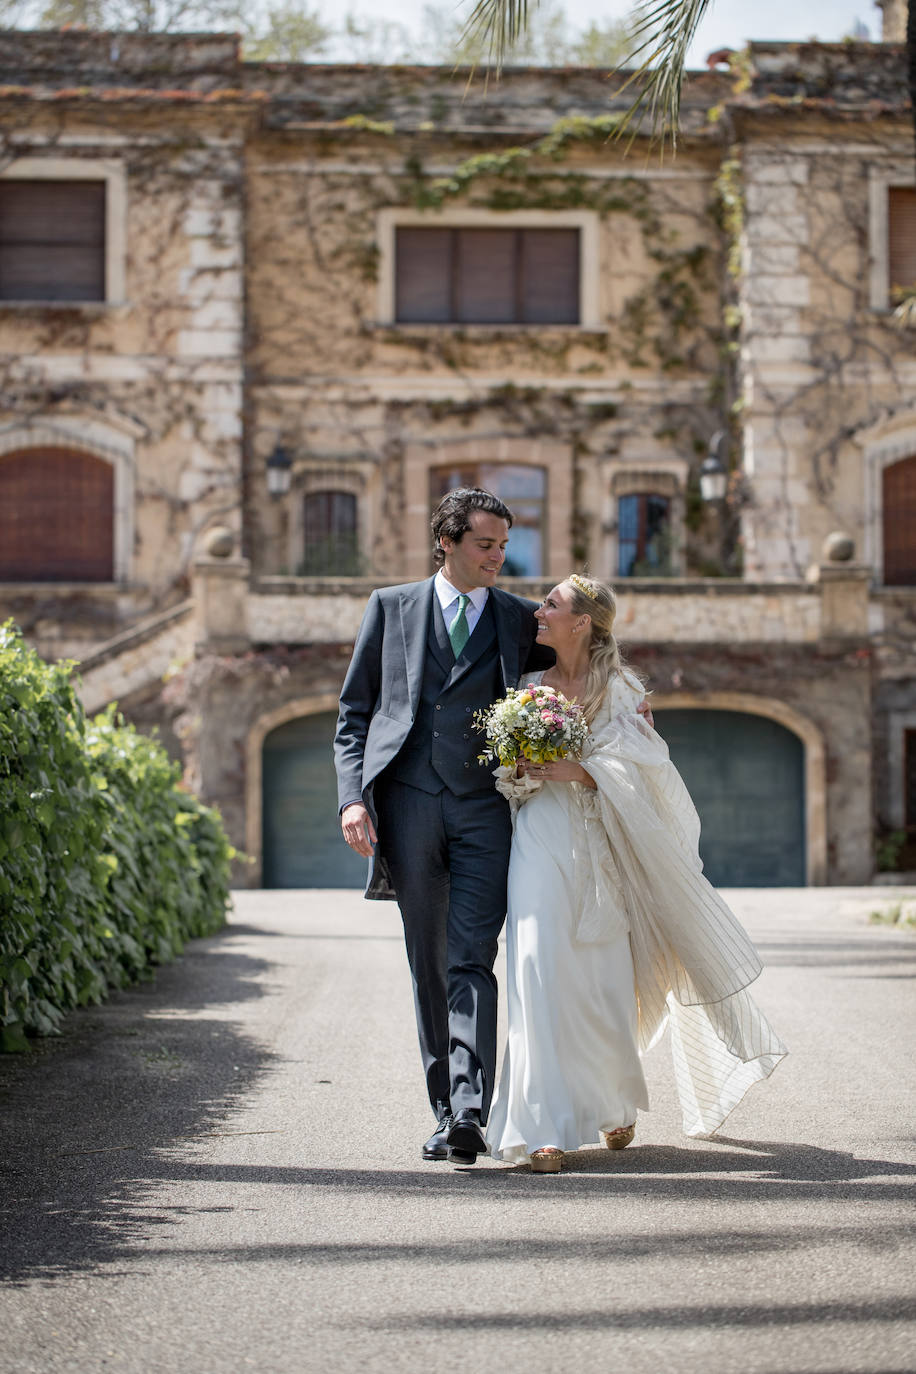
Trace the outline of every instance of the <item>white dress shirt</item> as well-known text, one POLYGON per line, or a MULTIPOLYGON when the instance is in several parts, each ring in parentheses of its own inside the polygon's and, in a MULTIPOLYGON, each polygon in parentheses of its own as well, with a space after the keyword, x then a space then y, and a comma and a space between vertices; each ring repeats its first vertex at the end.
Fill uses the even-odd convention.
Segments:
MULTIPOLYGON (((442 611, 446 629, 450 630, 453 622, 458 613, 460 592, 450 584, 441 569, 435 575, 434 586, 442 611)), ((485 607, 488 595, 488 587, 478 587, 465 594, 470 598, 466 610, 466 616, 469 634, 472 633, 485 607)))

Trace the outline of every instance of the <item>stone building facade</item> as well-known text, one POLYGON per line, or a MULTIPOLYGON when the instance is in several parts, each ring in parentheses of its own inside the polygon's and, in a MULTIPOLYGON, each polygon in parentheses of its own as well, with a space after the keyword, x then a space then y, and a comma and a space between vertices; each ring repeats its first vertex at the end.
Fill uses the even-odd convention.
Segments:
POLYGON ((517 512, 506 584, 533 596, 575 566, 616 582, 625 651, 646 674, 662 727, 701 807, 711 876, 730 883, 868 882, 877 863, 916 866, 906 833, 916 834, 916 335, 899 320, 916 277, 916 195, 903 53, 899 45, 758 45, 688 82, 676 158, 611 139, 625 101, 600 72, 511 70, 487 89, 441 70, 243 64, 232 36, 0 34, 0 405, 0 607, 46 656, 78 658, 88 707, 114 700, 143 728, 155 726, 251 857, 239 881, 283 884, 357 882, 360 876, 337 839, 327 747, 338 691, 370 588, 429 574, 429 507, 447 486, 466 480, 496 489, 517 512), (729 472, 726 499, 704 504, 698 475, 711 451, 729 472))

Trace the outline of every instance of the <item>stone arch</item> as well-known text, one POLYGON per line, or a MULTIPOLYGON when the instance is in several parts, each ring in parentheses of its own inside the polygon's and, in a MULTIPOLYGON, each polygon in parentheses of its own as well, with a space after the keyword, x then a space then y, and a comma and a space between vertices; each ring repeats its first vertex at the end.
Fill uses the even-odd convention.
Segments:
POLYGON ((783 726, 800 739, 804 750, 806 874, 807 885, 822 886, 827 880, 826 746, 822 732, 811 720, 778 699, 739 692, 712 692, 707 693, 652 693, 651 706, 659 711, 686 709, 731 711, 763 716, 783 726))
POLYGON ((258 717, 249 730, 246 749, 245 791, 246 851, 253 861, 251 873, 254 887, 263 884, 263 747, 266 737, 276 728, 300 717, 336 710, 339 705, 339 697, 333 693, 324 693, 294 699, 258 717))

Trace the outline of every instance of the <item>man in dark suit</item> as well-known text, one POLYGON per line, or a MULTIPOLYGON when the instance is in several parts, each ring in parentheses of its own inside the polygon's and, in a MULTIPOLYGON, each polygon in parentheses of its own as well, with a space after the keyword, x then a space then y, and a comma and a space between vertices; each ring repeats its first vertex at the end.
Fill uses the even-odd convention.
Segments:
POLYGON ((481 489, 461 488, 445 495, 432 520, 437 574, 428 580, 374 591, 365 612, 341 695, 335 750, 342 832, 349 846, 372 861, 366 898, 396 898, 400 907, 413 983, 421 1053, 437 1127, 422 1149, 424 1159, 471 1162, 486 1149, 483 1134, 495 1079, 497 986, 493 970, 504 915, 511 826, 508 805, 495 789, 490 770, 477 764, 482 741, 472 717, 518 683, 522 673, 549 666, 554 656, 536 645, 535 604, 496 588, 513 515, 497 497, 481 489))

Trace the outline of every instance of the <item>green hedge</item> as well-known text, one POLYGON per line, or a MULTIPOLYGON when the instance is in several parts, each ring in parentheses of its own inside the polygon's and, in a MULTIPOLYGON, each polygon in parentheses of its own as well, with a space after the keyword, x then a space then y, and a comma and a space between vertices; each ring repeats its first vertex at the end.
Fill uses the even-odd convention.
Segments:
POLYGON ((10 621, 0 628, 0 1037, 4 1050, 26 1049, 25 1032, 53 1034, 68 1008, 100 1001, 108 990, 144 976, 150 965, 166 962, 179 952, 188 938, 212 933, 224 923, 228 898, 230 860, 234 855, 217 814, 180 788, 180 771, 158 743, 125 724, 112 707, 89 721, 70 682, 72 664, 45 665, 10 621))

